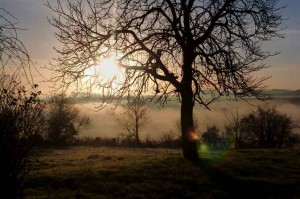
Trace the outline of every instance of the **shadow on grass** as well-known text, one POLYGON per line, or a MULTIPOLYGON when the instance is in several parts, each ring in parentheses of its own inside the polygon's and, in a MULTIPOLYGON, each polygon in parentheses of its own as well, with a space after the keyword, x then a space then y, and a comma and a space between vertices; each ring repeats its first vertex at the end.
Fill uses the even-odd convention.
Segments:
POLYGON ((99 167, 87 167, 74 172, 67 170, 63 173, 57 174, 42 170, 27 182, 27 198, 68 199, 100 199, 104 198, 111 199, 131 199, 135 198, 158 199, 223 199, 228 198, 233 199, 237 198, 246 199, 295 199, 300 198, 300 179, 299 162, 296 156, 299 152, 292 153, 268 152, 252 152, 242 151, 229 154, 227 154, 227 161, 220 157, 225 157, 218 154, 209 154, 208 157, 203 156, 201 160, 195 165, 185 160, 179 155, 164 155, 154 158, 143 160, 143 156, 133 161, 126 156, 122 157, 100 158, 103 156, 86 156, 89 163, 96 162, 99 167), (102 166, 106 162, 114 163, 102 166), (286 154, 290 154, 288 158, 286 154))
MULTIPOLYGON (((300 185, 299 187, 300 180, 299 178, 292 181, 283 178, 277 181, 273 179, 266 177, 262 177, 262 174, 260 170, 256 168, 229 168, 234 171, 229 171, 221 167, 225 165, 217 165, 215 160, 208 159, 202 158, 196 165, 204 171, 209 177, 210 181, 222 194, 221 198, 228 198, 232 199, 236 198, 249 199, 293 199, 300 198, 300 185)), ((278 175, 275 172, 274 175, 278 175)))
POLYGON ((120 198, 129 199, 138 198, 155 199, 172 199, 197 198, 202 199, 217 198, 221 193, 211 185, 205 173, 199 168, 186 161, 182 158, 174 157, 157 160, 134 163, 128 166, 120 168, 110 168, 95 170, 87 170, 67 175, 60 175, 42 176, 31 178, 27 184, 28 189, 27 198, 47 198, 52 199, 69 198, 88 199, 93 198, 97 199, 106 198, 116 199, 120 198))

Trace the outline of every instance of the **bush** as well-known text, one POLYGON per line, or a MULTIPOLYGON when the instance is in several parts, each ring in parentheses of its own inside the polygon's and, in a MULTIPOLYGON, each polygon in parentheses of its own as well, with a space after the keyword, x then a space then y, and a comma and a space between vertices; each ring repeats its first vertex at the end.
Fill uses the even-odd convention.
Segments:
POLYGON ((266 106, 262 107, 262 106, 255 111, 245 116, 240 120, 241 126, 241 130, 240 147, 272 148, 276 148, 287 147, 293 146, 296 140, 296 136, 292 132, 293 126, 293 122, 291 118, 284 114, 279 112, 273 107, 266 106))
POLYGON ((227 144, 226 143, 226 139, 221 136, 220 134, 220 130, 215 126, 210 126, 212 127, 207 127, 207 129, 202 135, 201 139, 202 143, 206 144, 209 148, 213 150, 226 148, 227 144))
POLYGON ((75 141, 75 137, 79 134, 80 131, 86 129, 90 127, 92 121, 89 117, 80 115, 80 110, 71 103, 69 98, 64 94, 60 94, 58 95, 54 95, 50 98, 48 106, 47 125, 47 134, 48 140, 51 144, 56 145, 62 146, 71 144, 75 141))
POLYGON ((33 92, 29 94, 24 87, 20 87, 19 84, 9 77, 1 77, 0 98, 0 159, 1 165, 0 174, 1 188, 4 190, 0 193, 7 198, 22 198, 23 190, 24 189, 23 185, 26 178, 28 163, 28 156, 31 149, 40 136, 43 131, 44 124, 43 113, 43 105, 38 98, 40 92, 33 92))

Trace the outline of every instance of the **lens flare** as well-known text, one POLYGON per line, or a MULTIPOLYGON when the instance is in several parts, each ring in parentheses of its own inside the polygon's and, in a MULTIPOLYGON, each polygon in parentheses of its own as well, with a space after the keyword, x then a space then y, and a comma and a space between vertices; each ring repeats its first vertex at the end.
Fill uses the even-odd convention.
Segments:
POLYGON ((208 144, 202 143, 199 145, 199 151, 200 153, 204 152, 208 152, 209 151, 209 147, 206 145, 208 144))
POLYGON ((200 157, 206 160, 208 164, 212 166, 215 165, 219 165, 226 161, 230 153, 230 149, 226 148, 214 149, 213 147, 206 143, 202 142, 200 142, 198 146, 198 153, 200 157))
POLYGON ((189 135, 189 139, 192 140, 196 141, 199 140, 199 136, 194 132, 191 132, 189 135))

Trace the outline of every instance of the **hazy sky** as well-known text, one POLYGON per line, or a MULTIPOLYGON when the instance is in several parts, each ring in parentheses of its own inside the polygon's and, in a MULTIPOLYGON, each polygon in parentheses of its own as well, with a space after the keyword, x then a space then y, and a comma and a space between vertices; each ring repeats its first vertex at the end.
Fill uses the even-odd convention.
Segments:
MULTIPOLYGON (((265 46, 269 49, 273 52, 278 51, 282 52, 277 56, 269 59, 267 62, 271 67, 260 72, 259 76, 272 76, 272 78, 266 82, 269 88, 277 88, 296 89, 300 88, 300 0, 281 0, 279 5, 288 5, 282 12, 283 16, 288 19, 284 22, 283 26, 287 27, 286 34, 284 39, 276 39, 265 46)), ((45 6, 46 0, 0 0, 0 7, 5 9, 15 16, 19 22, 18 27, 28 29, 20 32, 20 37, 27 48, 32 58, 36 63, 37 67, 44 67, 55 55, 53 47, 58 45, 54 37, 54 33, 55 29, 48 24, 47 17, 51 16, 51 11, 45 6)), ((40 83, 41 86, 45 86, 48 84, 40 83)), ((55 0, 49 0, 49 2, 55 2, 55 0)))

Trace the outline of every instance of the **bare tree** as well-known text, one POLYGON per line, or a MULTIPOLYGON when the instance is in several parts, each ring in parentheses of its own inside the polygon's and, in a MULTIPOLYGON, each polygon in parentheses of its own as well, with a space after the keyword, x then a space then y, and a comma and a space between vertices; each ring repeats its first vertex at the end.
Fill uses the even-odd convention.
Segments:
POLYGON ((270 40, 274 37, 280 37, 280 26, 282 19, 276 0, 142 0, 138 1, 126 0, 119 1, 101 0, 91 0, 63 1, 58 0, 56 5, 46 4, 56 14, 49 20, 52 25, 57 28, 56 37, 63 45, 62 49, 57 49, 58 56, 55 62, 50 67, 53 71, 52 81, 68 86, 75 84, 78 89, 99 90, 103 93, 102 99, 105 104, 122 99, 123 95, 140 95, 152 92, 155 100, 163 103, 173 99, 179 99, 181 103, 181 118, 183 149, 184 157, 192 161, 198 160, 197 143, 190 135, 194 132, 193 115, 194 104, 199 104, 206 107, 221 96, 243 97, 253 95, 260 98, 265 78, 259 79, 252 74, 266 67, 261 61, 275 54, 262 50, 262 42, 270 40), (123 70, 123 77, 104 82, 97 74, 92 75, 84 71, 96 65, 98 61, 111 55, 123 70))
POLYGON ((234 150, 239 148, 240 139, 241 135, 241 122, 238 110, 238 108, 234 114, 232 110, 231 111, 230 115, 225 114, 226 120, 227 118, 228 125, 225 126, 227 134, 228 137, 228 134, 233 133, 234 150), (230 132, 231 131, 233 132, 230 132))
POLYGON ((29 82, 33 82, 30 75, 30 67, 33 66, 28 53, 25 47, 18 37, 18 31, 23 30, 15 26, 17 23, 17 19, 3 8, 0 8, 0 73, 16 76, 16 74, 22 75, 26 80, 30 80, 29 82))
POLYGON ((149 109, 145 102, 141 100, 137 100, 132 102, 128 103, 125 109, 122 113, 116 115, 116 121, 120 124, 130 137, 134 138, 136 142, 136 143, 140 143, 140 131, 149 121, 148 113, 149 109))

